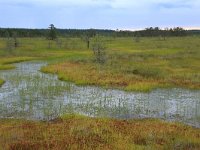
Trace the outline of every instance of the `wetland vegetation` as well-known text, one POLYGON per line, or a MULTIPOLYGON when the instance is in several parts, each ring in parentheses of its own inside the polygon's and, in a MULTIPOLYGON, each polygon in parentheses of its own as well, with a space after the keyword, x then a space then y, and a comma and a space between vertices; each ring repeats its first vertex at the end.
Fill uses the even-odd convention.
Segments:
POLYGON ((0 82, 1 86, 0 93, 0 149, 81 149, 191 149, 200 149, 200 112, 200 51, 199 36, 167 37, 165 39, 158 37, 139 37, 139 40, 134 37, 109 37, 101 36, 101 44, 105 46, 105 61, 103 64, 97 62, 92 50, 92 45, 95 45, 95 38, 91 38, 89 50, 87 44, 82 38, 61 37, 56 40, 48 40, 45 38, 17 38, 18 46, 13 48, 8 47, 8 38, 0 38, 0 82), (191 127, 170 121, 180 122, 191 125, 196 127, 191 127), (151 119, 138 119, 141 118, 158 118, 163 120, 151 119))
MULTIPOLYGON (((182 87, 194 89, 200 89, 199 64, 199 37, 170 37, 165 40, 161 40, 157 37, 151 38, 141 38, 139 43, 132 38, 117 38, 115 39, 106 37, 102 40, 106 46, 106 61, 104 65, 100 65, 94 62, 94 59, 92 50, 88 50, 85 42, 78 38, 70 38, 60 39, 62 42, 61 48, 56 41, 50 41, 51 48, 47 48, 50 42, 42 38, 25 38, 19 39, 19 48, 12 50, 10 57, 10 51, 2 50, 0 54, 4 57, 9 57, 8 61, 12 59, 20 59, 20 57, 36 57, 50 61, 50 65, 41 69, 43 72, 54 73, 58 74, 59 78, 63 80, 72 81, 77 84, 96 85, 107 87, 111 87, 123 89, 131 91, 149 91, 155 88, 164 87, 182 87)), ((5 60, 1 60, 1 68, 12 67, 5 62, 5 60)), ((1 39, 1 43, 0 47, 1 49, 6 47, 6 39, 1 39)))
POLYGON ((72 115, 66 115, 58 119, 47 122, 38 122, 32 121, 11 119, 7 119, 1 120, 0 129, 0 148, 16 150, 23 149, 54 149, 58 150, 69 149, 98 149, 102 150, 106 149, 133 150, 142 149, 186 149, 184 150, 193 149, 198 150, 200 147, 200 130, 187 126, 175 123, 168 123, 158 120, 149 119, 141 120, 121 120, 94 118, 90 118, 82 116, 72 115))

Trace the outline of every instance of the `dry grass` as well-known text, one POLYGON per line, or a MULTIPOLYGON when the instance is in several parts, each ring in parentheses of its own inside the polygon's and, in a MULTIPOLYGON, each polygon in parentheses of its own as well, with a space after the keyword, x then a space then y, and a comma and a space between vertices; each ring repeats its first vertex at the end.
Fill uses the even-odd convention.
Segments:
POLYGON ((72 81, 76 83, 78 85, 94 85, 106 87, 111 87, 128 90, 141 91, 149 91, 149 89, 151 89, 159 87, 168 86, 167 83, 166 84, 164 80, 147 79, 140 76, 129 74, 124 74, 123 72, 119 73, 115 73, 111 70, 103 68, 100 66, 87 63, 70 62, 67 62, 63 63, 59 63, 54 65, 50 65, 42 68, 42 71, 46 73, 53 73, 58 74, 59 79, 67 81, 72 81))

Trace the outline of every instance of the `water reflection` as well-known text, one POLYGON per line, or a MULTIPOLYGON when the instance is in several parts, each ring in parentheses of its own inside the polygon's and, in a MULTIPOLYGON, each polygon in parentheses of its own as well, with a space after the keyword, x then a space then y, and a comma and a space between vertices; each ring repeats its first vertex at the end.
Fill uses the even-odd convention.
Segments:
POLYGON ((47 64, 43 62, 25 62, 16 64, 17 68, 14 70, 4 71, 0 71, 0 77, 7 81, 0 89, 0 117, 4 118, 7 117, 46 120, 52 119, 62 114, 69 113, 79 113, 91 116, 95 116, 99 117, 103 116, 126 119, 135 118, 160 118, 168 120, 174 120, 183 122, 200 128, 200 90, 193 91, 184 89, 173 88, 175 89, 159 89, 155 90, 150 93, 138 93, 134 92, 130 93, 117 90, 108 90, 95 87, 83 86, 85 87, 78 87, 71 83, 59 81, 56 76, 48 74, 44 74, 38 71, 43 66, 47 64))

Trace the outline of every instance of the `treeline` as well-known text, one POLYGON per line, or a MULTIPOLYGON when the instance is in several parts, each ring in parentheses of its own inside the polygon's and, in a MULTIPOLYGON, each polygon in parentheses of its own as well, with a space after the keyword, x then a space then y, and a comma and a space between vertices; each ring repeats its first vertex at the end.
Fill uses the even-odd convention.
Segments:
MULTIPOLYGON (((12 36, 17 35, 17 37, 47 37, 49 32, 49 29, 29 29, 11 28, 0 28, 0 37, 14 37, 12 36)), ((113 30, 109 30, 91 29, 56 29, 57 35, 63 37, 80 37, 84 35, 93 34, 98 34, 104 36, 109 36, 116 32, 113 30)))
POLYGON ((28 29, 12 28, 0 28, 0 37, 11 37, 15 36, 20 37, 42 37, 46 36, 47 33, 47 29, 28 29))
MULTIPOLYGON (((111 30, 91 29, 56 29, 57 35, 63 37, 81 37, 90 34, 94 35, 95 34, 101 35, 102 36, 121 37, 156 37, 160 36, 164 37, 171 36, 181 36, 196 35, 200 35, 200 30, 184 30, 184 29, 180 27, 172 28, 161 29, 157 27, 154 28, 152 27, 148 28, 144 29, 146 30, 134 31, 129 31, 115 30, 111 30)), ((15 37, 13 36, 22 37, 47 37, 49 32, 49 29, 29 29, 9 28, 0 28, 0 37, 15 37)))
POLYGON ((152 28, 154 27, 149 27, 151 28, 147 28, 144 30, 140 31, 136 31, 136 35, 138 36, 147 37, 155 37, 160 36, 164 37, 169 36, 185 36, 187 35, 187 31, 180 27, 172 28, 167 29, 169 28, 167 28, 163 30, 162 30, 158 27, 152 28))

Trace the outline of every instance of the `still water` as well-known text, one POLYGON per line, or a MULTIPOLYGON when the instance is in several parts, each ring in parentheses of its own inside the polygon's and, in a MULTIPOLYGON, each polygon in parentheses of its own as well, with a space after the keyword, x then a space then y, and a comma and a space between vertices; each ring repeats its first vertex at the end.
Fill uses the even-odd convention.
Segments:
POLYGON ((0 78, 4 79, 6 82, 0 89, 0 118, 21 118, 39 120, 50 120, 66 113, 78 113, 94 117, 108 117, 124 119, 139 118, 160 118, 165 120, 182 122, 193 126, 200 127, 200 90, 190 90, 178 88, 168 89, 160 89, 154 90, 150 93, 128 92, 118 90, 104 89, 98 87, 86 86, 77 86, 71 83, 58 80, 56 75, 46 74, 39 72, 40 68, 48 64, 44 62, 36 62, 25 62, 16 64, 16 70, 0 71, 0 78))

